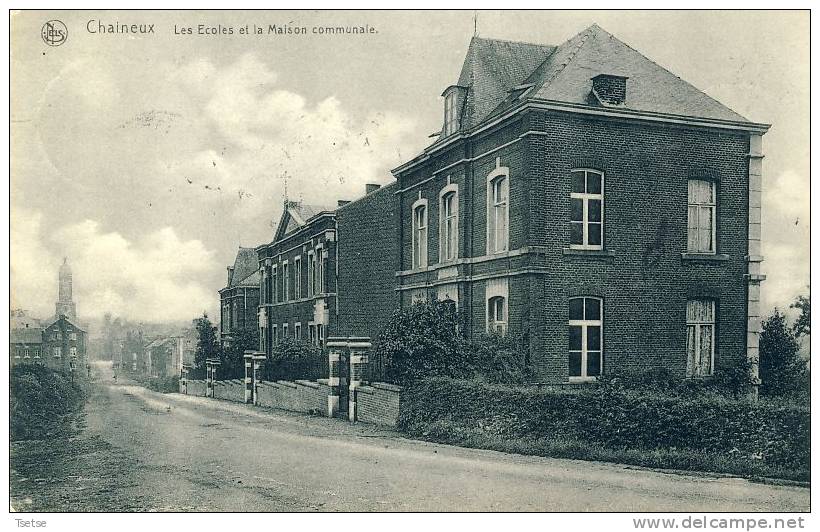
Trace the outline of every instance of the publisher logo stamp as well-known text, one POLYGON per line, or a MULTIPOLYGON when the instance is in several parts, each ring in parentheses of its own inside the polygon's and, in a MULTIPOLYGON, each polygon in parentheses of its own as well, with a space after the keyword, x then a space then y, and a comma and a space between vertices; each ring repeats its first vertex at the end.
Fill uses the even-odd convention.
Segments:
POLYGON ((68 31, 64 23, 58 20, 49 20, 41 27, 41 37, 46 44, 50 46, 58 46, 63 44, 67 39, 68 31))

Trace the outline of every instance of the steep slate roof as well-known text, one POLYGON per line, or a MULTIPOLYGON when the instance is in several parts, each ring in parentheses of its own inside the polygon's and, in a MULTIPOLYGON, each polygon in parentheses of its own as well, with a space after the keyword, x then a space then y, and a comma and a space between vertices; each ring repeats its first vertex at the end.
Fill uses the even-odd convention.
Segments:
MULTIPOLYGON (((620 108, 638 111, 738 122, 750 122, 745 118, 639 53, 597 25, 593 24, 555 49, 551 55, 527 77, 523 84, 533 84, 532 88, 521 94, 521 98, 532 98, 592 106, 601 106, 590 95, 593 77, 599 74, 608 74, 628 77, 625 103, 620 108)), ((516 103, 516 95, 509 95, 493 114, 497 114, 516 103)))
POLYGON ((41 344, 43 340, 42 333, 43 335, 43 329, 39 327, 30 327, 26 328, 14 328, 10 329, 10 344, 41 344))
POLYGON ((456 85, 467 88, 467 97, 462 113, 461 120, 462 128, 470 128, 484 120, 506 97, 509 90, 518 85, 555 50, 554 46, 473 37, 471 41, 456 85))
POLYGON ((68 317, 64 315, 60 317, 55 317, 50 319, 44 324, 44 328, 49 328, 58 322, 61 318, 71 325, 76 329, 82 332, 86 332, 85 330, 74 322, 69 319, 68 317))
POLYGON ((336 208, 319 205, 312 205, 294 201, 288 201, 286 210, 284 210, 273 241, 276 242, 289 233, 297 230, 302 227, 311 219, 323 212, 333 212, 336 208))
POLYGON ((246 279, 258 273, 259 266, 257 254, 254 248, 239 247, 233 268, 233 274, 230 283, 228 287, 232 287, 242 285, 246 279))

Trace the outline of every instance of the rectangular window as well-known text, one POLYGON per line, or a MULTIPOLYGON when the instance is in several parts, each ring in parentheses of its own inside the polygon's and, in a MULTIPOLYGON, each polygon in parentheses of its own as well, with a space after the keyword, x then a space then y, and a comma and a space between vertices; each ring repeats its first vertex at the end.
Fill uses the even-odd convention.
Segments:
POLYGON ((290 284, 290 271, 289 264, 286 260, 282 265, 282 273, 283 295, 282 301, 288 301, 291 299, 290 284))
POLYGON ((440 223, 441 231, 440 254, 441 252, 440 262, 444 262, 454 260, 458 258, 458 196, 457 192, 453 191, 442 196, 440 208, 440 223))
POLYGON ((715 253, 715 220, 716 202, 715 185, 714 181, 696 180, 688 180, 688 228, 687 251, 697 253, 715 253))
POLYGON ((294 260, 294 295, 295 299, 301 299, 302 295, 302 290, 301 292, 302 284, 302 272, 301 263, 302 265, 301 257, 296 257, 294 260))
POLYGON ((317 269, 316 274, 316 283, 314 295, 324 294, 324 267, 323 252, 323 248, 318 248, 316 252, 317 269))
POLYGON ((316 327, 315 324, 310 324, 308 325, 309 335, 309 340, 311 345, 316 345, 317 343, 316 327))
POLYGON ((271 279, 273 296, 272 299, 272 303, 278 303, 281 299, 279 295, 278 272, 277 266, 273 264, 272 269, 272 274, 271 279))
POLYGON ((282 326, 282 338, 285 339, 288 337, 288 324, 286 323, 285 322, 282 326))
POLYGON ((603 249, 603 173, 593 170, 573 170, 572 175, 570 206, 570 248, 599 250, 603 249))
POLYGON ((427 213, 426 204, 422 204, 414 208, 413 213, 413 268, 427 267, 427 213))
POLYGON ((507 251, 508 247, 508 209, 509 181, 506 175, 499 175, 490 182, 489 193, 488 218, 488 253, 498 253, 507 251))
POLYGON ((448 136, 458 130, 458 119, 456 107, 456 99, 457 93, 452 90, 445 98, 445 107, 444 130, 444 136, 448 136))
POLYGON ((302 337, 301 332, 301 323, 297 322, 294 327, 294 339, 298 341, 301 341, 302 337))
POLYGON ((323 324, 317 324, 317 331, 318 343, 319 347, 324 347, 324 328, 323 324))
POLYGON ((578 379, 596 377, 600 375, 602 370, 603 351, 602 346, 602 300, 597 298, 585 297, 569 299, 569 377, 578 379))
POLYGON ((692 377, 713 375, 715 344, 715 302, 711 300, 688 300, 686 314, 687 322, 687 375, 692 377))
POLYGON ((273 344, 276 344, 278 341, 278 328, 276 324, 275 323, 272 327, 271 332, 271 339, 273 344))
POLYGON ((308 251, 308 266, 307 293, 308 297, 313 297, 315 293, 315 278, 316 272, 315 255, 313 251, 308 251))

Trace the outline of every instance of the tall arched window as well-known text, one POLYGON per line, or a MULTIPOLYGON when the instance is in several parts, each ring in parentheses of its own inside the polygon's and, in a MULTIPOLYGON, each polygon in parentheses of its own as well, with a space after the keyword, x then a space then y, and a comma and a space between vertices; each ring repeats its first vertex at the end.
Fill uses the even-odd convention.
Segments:
POLYGON ((427 266, 427 200, 421 199, 414 203, 412 210, 413 216, 413 233, 412 268, 419 268, 427 266))
POLYGON ((488 303, 487 315, 488 317, 488 332, 503 335, 506 333, 507 327, 507 317, 506 298, 499 296, 489 298, 488 303))
POLYGON ((458 196, 457 187, 454 183, 444 188, 440 194, 439 217, 439 262, 445 262, 454 260, 458 258, 458 196))
POLYGON ((508 227, 509 213, 508 209, 509 187, 509 172, 507 167, 498 167, 488 177, 487 204, 487 254, 500 253, 508 250, 508 227))
POLYGON ((579 378, 596 377, 601 374, 603 362, 602 336, 603 314, 603 302, 600 298, 590 297, 577 297, 569 300, 569 378, 579 378))
POLYGON ((574 248, 599 250, 603 249, 603 230, 604 198, 603 191, 604 175, 601 171, 586 169, 572 170, 571 202, 570 209, 570 246, 574 248))

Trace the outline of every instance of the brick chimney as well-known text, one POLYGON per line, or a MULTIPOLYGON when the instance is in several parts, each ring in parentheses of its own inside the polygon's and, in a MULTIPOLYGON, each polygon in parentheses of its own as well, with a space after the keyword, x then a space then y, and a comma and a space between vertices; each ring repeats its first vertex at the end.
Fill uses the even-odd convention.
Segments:
POLYGON ((628 77, 609 74, 600 74, 592 78, 592 93, 602 105, 624 105, 626 98, 626 82, 628 77))
POLYGON ((369 183, 370 184, 366 184, 366 195, 371 193, 377 190, 381 187, 381 186, 382 185, 369 183))
POLYGON ((232 266, 228 266, 227 269, 228 276, 227 283, 228 287, 231 283, 234 271, 234 267, 232 266))

